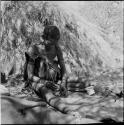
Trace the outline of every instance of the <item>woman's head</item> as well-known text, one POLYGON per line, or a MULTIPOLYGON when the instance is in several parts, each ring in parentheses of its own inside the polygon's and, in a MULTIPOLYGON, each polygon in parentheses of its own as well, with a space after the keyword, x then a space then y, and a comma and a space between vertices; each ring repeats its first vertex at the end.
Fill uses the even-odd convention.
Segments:
POLYGON ((51 25, 47 26, 46 26, 43 32, 43 35, 42 36, 44 40, 49 41, 55 43, 53 44, 57 43, 60 38, 60 33, 59 29, 55 26, 51 25))

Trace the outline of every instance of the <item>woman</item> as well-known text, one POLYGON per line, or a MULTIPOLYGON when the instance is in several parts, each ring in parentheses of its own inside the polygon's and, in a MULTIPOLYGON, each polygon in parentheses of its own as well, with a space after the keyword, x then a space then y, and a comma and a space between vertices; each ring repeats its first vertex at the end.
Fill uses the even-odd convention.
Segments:
POLYGON ((64 62, 63 55, 61 49, 58 44, 58 42, 60 38, 60 33, 59 29, 56 26, 50 25, 47 26, 46 25, 42 36, 43 40, 44 40, 43 45, 35 45, 31 46, 25 54, 26 58, 26 66, 24 76, 25 80, 31 81, 30 82, 31 84, 33 89, 37 92, 38 91, 40 87, 46 87, 49 89, 56 90, 60 90, 61 95, 66 96, 67 96, 66 83, 67 76, 66 74, 66 70, 64 62), (60 87, 57 83, 60 82, 61 81, 60 87))

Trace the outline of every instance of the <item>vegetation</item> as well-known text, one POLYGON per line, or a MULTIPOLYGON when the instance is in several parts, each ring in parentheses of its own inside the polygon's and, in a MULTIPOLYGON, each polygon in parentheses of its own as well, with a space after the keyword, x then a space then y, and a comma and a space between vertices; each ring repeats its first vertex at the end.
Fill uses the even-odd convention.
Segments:
MULTIPOLYGON (((23 66, 25 58, 24 57, 24 53, 31 44, 42 42, 41 36, 42 34, 44 21, 47 19, 49 23, 51 23, 58 26, 61 32, 61 38, 60 42, 65 58, 66 64, 70 71, 74 73, 83 75, 82 72, 85 72, 91 75, 93 75, 95 71, 101 70, 105 70, 105 66, 110 67, 108 63, 109 61, 113 61, 112 64, 114 63, 115 59, 107 60, 110 56, 111 52, 106 52, 105 47, 112 49, 104 39, 104 38, 109 38, 102 32, 103 37, 99 36, 102 34, 96 34, 95 32, 96 38, 90 31, 90 27, 89 23, 85 24, 87 25, 86 27, 83 21, 80 25, 83 29, 79 27, 77 20, 82 21, 82 18, 80 19, 71 14, 70 15, 64 11, 54 2, 47 2, 42 1, 36 2, 15 1, 9 2, 3 2, 1 5, 2 16, 1 21, 2 28, 1 31, 1 60, 3 69, 6 74, 10 71, 13 65, 16 65, 16 73, 23 73, 23 66), (24 28, 29 26, 32 30, 32 34, 27 38, 24 28), (103 47, 103 50, 99 47, 103 47), (107 45, 103 46, 104 43, 107 45)), ((106 10, 111 10, 110 14, 115 13, 109 17, 112 17, 118 15, 120 9, 112 10, 110 5, 104 5, 101 9, 102 4, 96 4, 88 7, 89 10, 94 7, 92 16, 95 14, 97 15, 96 21, 102 28, 101 24, 107 23, 105 20, 111 21, 112 19, 108 17, 104 20, 99 17, 104 17, 101 15, 105 14, 106 10), (96 13, 98 7, 100 9, 99 13, 96 13), (93 6, 97 5, 97 7, 93 6), (104 21, 103 23, 100 21, 104 21)), ((104 27, 102 31, 107 31, 104 27)), ((95 30, 97 28, 91 27, 95 30)), ((77 12, 76 15, 80 15, 77 12)))

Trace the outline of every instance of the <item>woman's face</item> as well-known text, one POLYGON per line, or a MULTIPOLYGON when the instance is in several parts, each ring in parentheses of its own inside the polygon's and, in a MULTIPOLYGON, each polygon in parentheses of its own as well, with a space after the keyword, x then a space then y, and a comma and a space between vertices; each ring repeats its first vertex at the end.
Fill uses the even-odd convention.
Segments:
POLYGON ((45 45, 50 46, 55 45, 54 41, 52 40, 45 40, 45 45))

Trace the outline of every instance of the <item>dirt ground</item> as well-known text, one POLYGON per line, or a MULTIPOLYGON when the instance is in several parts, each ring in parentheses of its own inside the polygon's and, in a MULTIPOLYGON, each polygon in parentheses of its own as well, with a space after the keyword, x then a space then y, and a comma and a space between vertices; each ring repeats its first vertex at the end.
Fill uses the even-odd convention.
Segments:
MULTIPOLYGON (((69 92, 69 96, 66 98, 62 98, 63 101, 68 105, 70 105, 70 110, 74 110, 80 113, 82 118, 88 118, 100 121, 104 119, 104 122, 123 122, 123 95, 122 97, 116 96, 116 94, 123 90, 123 74, 121 73, 107 73, 105 74, 100 76, 93 81, 91 82, 95 83, 95 94, 91 95, 86 94, 88 93, 78 92, 69 92), (107 87, 113 91, 114 95, 110 94, 112 93, 107 93, 107 91, 105 91, 105 87, 107 87)), ((21 77, 20 78, 18 77, 19 78, 14 78, 10 80, 9 80, 7 84, 3 84, 9 89, 11 95, 13 95, 24 99, 36 101, 41 100, 30 90, 28 91, 26 90, 22 92, 22 90, 24 83, 21 77)), ((53 110, 55 110, 49 106, 47 107, 53 110)))

